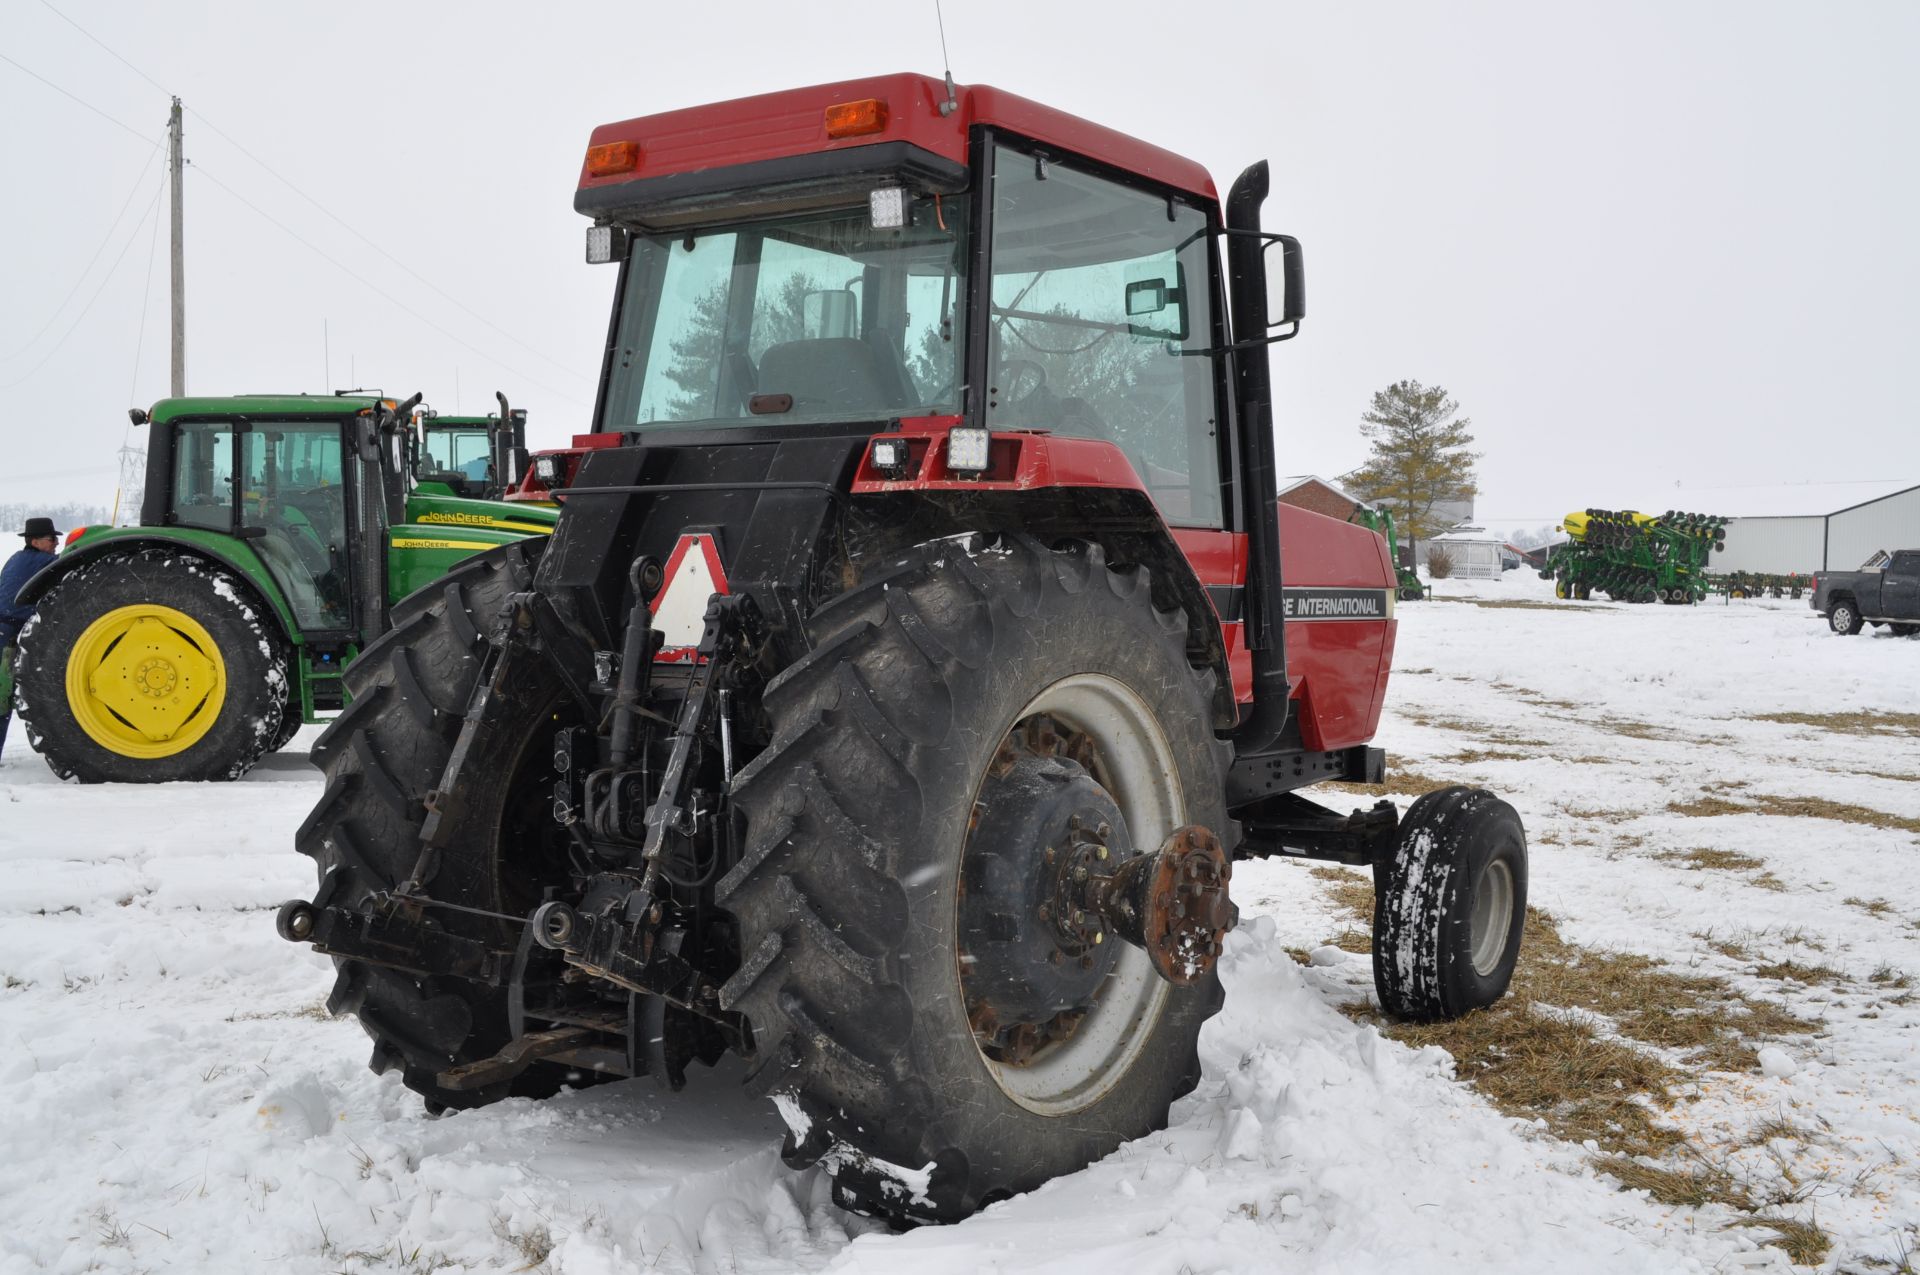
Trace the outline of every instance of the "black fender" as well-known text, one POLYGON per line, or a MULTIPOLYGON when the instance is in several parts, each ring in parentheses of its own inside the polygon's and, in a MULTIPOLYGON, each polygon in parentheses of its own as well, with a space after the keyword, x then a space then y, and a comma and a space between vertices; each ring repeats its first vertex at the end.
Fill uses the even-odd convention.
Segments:
POLYGON ((881 552, 950 535, 972 532, 1026 533, 1042 540, 1077 539, 1099 543, 1113 564, 1136 563, 1148 569, 1154 603, 1162 610, 1180 609, 1188 621, 1188 660, 1215 673, 1214 727, 1230 731, 1239 720, 1220 616, 1212 599, 1146 492, 1138 489, 1064 486, 1022 489, 877 494, 852 497, 851 505, 874 516, 866 529, 880 542, 866 547, 881 552))

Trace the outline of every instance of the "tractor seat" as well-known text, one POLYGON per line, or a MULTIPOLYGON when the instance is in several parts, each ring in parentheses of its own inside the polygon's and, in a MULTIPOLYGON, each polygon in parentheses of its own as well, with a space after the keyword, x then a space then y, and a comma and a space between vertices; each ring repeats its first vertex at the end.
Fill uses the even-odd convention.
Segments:
POLYGON ((762 394, 789 394, 794 400, 793 411, 811 413, 856 412, 883 415, 897 407, 871 345, 854 338, 825 338, 786 342, 770 346, 760 358, 757 391, 762 394))

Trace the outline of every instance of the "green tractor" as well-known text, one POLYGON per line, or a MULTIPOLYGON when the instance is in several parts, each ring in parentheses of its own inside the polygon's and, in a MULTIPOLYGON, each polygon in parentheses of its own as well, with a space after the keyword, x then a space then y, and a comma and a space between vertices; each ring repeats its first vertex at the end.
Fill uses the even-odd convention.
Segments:
POLYGON ((498 501, 517 485, 528 468, 525 409, 511 409, 504 394, 496 392, 500 413, 486 416, 443 415, 426 408, 418 414, 418 429, 410 435, 410 468, 419 482, 442 484, 450 494, 498 501))
POLYGON ((346 706, 343 670, 366 644, 408 616, 393 605, 470 556, 552 530, 557 510, 464 498, 442 483, 412 481, 412 419, 419 395, 403 404, 363 397, 262 396, 166 399, 132 418, 152 428, 140 526, 76 528, 58 560, 27 584, 19 599, 36 603, 36 616, 20 634, 15 699, 32 743, 57 774, 90 783, 236 779, 305 724, 346 706))
POLYGON ((1426 587, 1421 582, 1415 567, 1403 563, 1397 541, 1397 532, 1391 509, 1384 504, 1374 507, 1357 503, 1347 521, 1366 526, 1387 541, 1390 556, 1395 568, 1397 595, 1400 600, 1423 600, 1426 596, 1426 587))

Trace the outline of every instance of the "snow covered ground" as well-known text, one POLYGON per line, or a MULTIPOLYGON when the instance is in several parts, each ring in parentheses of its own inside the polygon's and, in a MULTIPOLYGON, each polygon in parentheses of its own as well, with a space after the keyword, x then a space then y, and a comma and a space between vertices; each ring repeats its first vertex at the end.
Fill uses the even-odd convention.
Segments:
MULTIPOLYGON (((1300 966, 1286 949, 1317 947, 1349 924, 1298 864, 1241 865, 1234 878, 1245 919, 1222 960, 1228 1005, 1203 1036, 1204 1079, 1164 1132, 961 1225, 892 1236, 829 1205, 824 1179, 779 1165, 777 1116, 738 1094, 734 1070, 696 1074, 680 1096, 639 1081, 431 1120, 394 1078, 365 1071, 368 1043, 355 1023, 325 1017, 329 964, 274 937, 271 908, 314 885, 290 838, 318 789, 299 741, 238 785, 89 789, 57 783, 16 734, 0 774, 0 1271, 506 1271, 946 1271, 1659 1272, 1786 1268, 1723 1208, 1664 1207, 1597 1174, 1586 1151, 1494 1111, 1436 1049, 1412 1050, 1339 1013, 1369 986, 1364 957, 1300 966)), ((1678 607, 1556 604, 1528 572, 1496 582, 1440 584, 1436 601, 1404 605, 1384 743, 1397 767, 1499 790, 1524 814, 1533 843, 1533 896, 1572 942, 1657 957, 1824 1023, 1769 1050, 1770 1073, 1707 1075, 1673 1111, 1692 1140, 1756 1175, 1798 1184, 1789 1211, 1833 1236, 1826 1270, 1893 1270, 1920 1241, 1920 998, 1899 991, 1903 974, 1920 981, 1920 726, 1841 730, 1852 722, 1756 721, 1758 714, 1920 711, 1920 640, 1830 636, 1802 602, 1678 607), (1694 869, 1675 854, 1728 850, 1762 861, 1739 871, 1694 869), (1752 1146, 1749 1131, 1773 1117, 1805 1133, 1752 1146), (1762 975, 1783 960, 1827 970, 1813 981, 1762 975)))

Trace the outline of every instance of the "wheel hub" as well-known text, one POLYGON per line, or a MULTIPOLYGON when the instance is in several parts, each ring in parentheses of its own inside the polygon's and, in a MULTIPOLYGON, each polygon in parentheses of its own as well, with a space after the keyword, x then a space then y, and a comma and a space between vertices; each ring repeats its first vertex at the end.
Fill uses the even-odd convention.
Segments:
POLYGON ((91 623, 75 642, 67 658, 66 687, 69 707, 77 723, 98 745, 127 757, 156 758, 183 751, 201 738, 217 716, 224 698, 225 664, 205 627, 186 613, 154 602, 119 607, 91 623))
POLYGON ((161 657, 153 657, 142 662, 136 671, 135 682, 138 690, 151 698, 162 698, 172 693, 178 680, 177 675, 171 664, 161 657))
POLYGON ((961 885, 962 978, 969 1019, 984 1052, 999 1062, 1024 1062, 1051 1041, 1071 1035, 1116 963, 1118 944, 1109 943, 1105 922, 1079 894, 1096 871, 1134 856, 1120 810, 1106 790, 1078 762, 1017 747, 1004 750, 981 790, 961 885))

